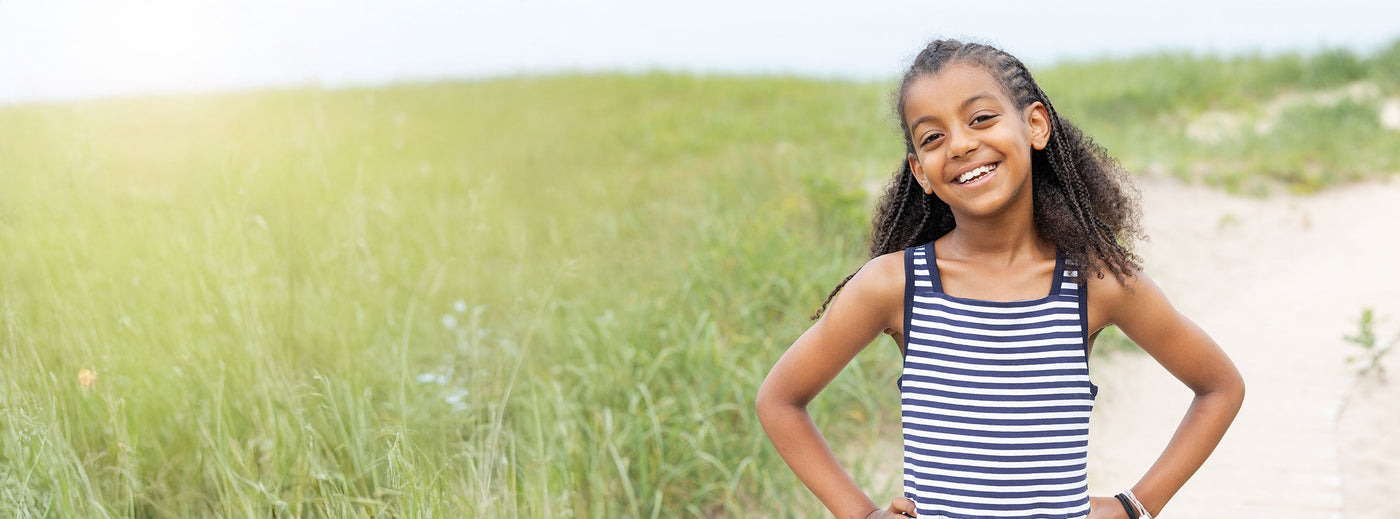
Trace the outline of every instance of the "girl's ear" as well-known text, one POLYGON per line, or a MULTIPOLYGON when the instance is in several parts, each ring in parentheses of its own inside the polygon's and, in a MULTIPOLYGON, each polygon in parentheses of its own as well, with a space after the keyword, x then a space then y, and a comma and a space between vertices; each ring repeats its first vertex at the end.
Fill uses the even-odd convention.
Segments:
POLYGON ((916 180, 926 194, 932 194, 932 187, 925 174, 915 153, 907 153, 907 159, 910 170, 916 180))
POLYGON ((1025 115, 1027 122, 1031 129, 1031 142, 1034 149, 1039 150, 1044 150, 1048 143, 1051 128, 1048 111, 1041 102, 1037 101, 1027 107, 1027 111, 1025 115))

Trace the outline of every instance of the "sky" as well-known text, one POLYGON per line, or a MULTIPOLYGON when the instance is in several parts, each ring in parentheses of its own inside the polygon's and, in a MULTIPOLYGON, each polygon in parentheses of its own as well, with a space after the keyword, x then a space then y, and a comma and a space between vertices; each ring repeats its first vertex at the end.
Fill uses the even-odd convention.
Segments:
POLYGON ((796 74, 819 77, 873 79, 894 78, 921 47, 934 37, 956 37, 998 44, 1034 67, 1067 60, 1171 50, 1215 54, 1309 52, 1326 47, 1347 47, 1365 53, 1400 37, 1400 2, 1353 1, 1181 1, 1144 3, 1101 0, 1062 2, 1018 0, 955 2, 894 0, 835 1, 819 0, 669 2, 660 0, 480 0, 465 2, 401 0, 391 2, 298 0, 0 0, 0 103, 313 85, 327 87, 569 71, 662 69, 708 73, 796 74))

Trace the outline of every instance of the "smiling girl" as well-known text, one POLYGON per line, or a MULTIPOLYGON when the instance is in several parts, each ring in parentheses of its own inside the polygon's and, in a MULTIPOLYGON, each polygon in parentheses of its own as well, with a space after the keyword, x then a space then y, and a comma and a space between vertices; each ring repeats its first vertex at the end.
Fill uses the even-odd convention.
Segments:
POLYGON ((793 471, 836 517, 857 519, 902 516, 942 518, 1148 518, 1156 515, 1212 452, 1240 408, 1244 383, 1228 357, 1204 332, 1176 310, 1141 268, 1129 246, 1141 233, 1133 182, 1104 151, 1058 114, 1021 61, 991 46, 939 39, 918 54, 895 95, 907 155, 876 210, 869 262, 832 291, 812 327, 797 339, 771 370, 757 394, 758 416, 772 442, 793 471), (1098 333, 1110 324, 1118 327, 1196 395, 1161 456, 1132 488, 1112 497, 1089 497, 1087 487, 1088 420, 1098 389, 1089 380, 1087 359, 1098 333), (878 508, 837 462, 805 407, 860 351, 882 333, 892 336, 904 359, 899 381, 904 449, 904 492, 887 509, 878 508))

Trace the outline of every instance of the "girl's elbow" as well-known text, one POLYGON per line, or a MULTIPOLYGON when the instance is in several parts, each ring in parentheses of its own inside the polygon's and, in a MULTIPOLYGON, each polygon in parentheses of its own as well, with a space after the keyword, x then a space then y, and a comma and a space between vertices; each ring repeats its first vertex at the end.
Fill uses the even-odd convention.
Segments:
POLYGON ((765 398, 765 394, 761 388, 757 393, 754 400, 755 404, 755 412, 761 421, 767 409, 767 407, 771 405, 765 398))
POLYGON ((761 424, 777 416, 781 415, 785 410, 803 406, 794 400, 771 387, 765 383, 759 390, 755 397, 755 412, 761 424))
POLYGON ((770 416, 779 403, 773 393, 766 383, 759 388, 755 396, 755 411, 760 421, 764 421, 765 417, 770 416))
POLYGON ((1238 371, 1232 371, 1231 375, 1217 388, 1216 393, 1220 395, 1223 401, 1227 403, 1229 408, 1236 412, 1242 407, 1246 392, 1246 385, 1244 380, 1238 371))
POLYGON ((1226 374, 1218 374, 1216 378, 1205 381, 1201 386, 1193 387, 1198 398, 1206 398, 1236 413, 1242 405, 1246 391, 1244 380, 1237 370, 1229 370, 1226 374))
POLYGON ((1244 400, 1246 392, 1246 385, 1242 377, 1237 374, 1236 377, 1235 382, 1232 386, 1231 396, 1237 410, 1242 404, 1244 400))
POLYGON ((781 414, 779 410, 782 404, 769 392, 760 389, 755 398, 755 411, 759 424, 767 431, 774 423, 774 419, 781 414))

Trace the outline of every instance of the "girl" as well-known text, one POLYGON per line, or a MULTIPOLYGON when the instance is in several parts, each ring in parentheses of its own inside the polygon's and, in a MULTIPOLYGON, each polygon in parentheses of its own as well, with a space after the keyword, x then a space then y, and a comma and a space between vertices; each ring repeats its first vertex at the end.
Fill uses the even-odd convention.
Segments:
POLYGON ((811 327, 788 349, 766 378, 757 396, 758 416, 772 442, 793 471, 836 517, 857 519, 886 517, 1145 518, 1155 516, 1207 458, 1237 413, 1244 396, 1243 380, 1227 356, 1204 332, 1179 313, 1144 272, 1128 246, 1141 235, 1135 187, 1104 150, 1059 116, 1021 61, 994 47, 942 39, 931 43, 915 59, 896 93, 896 108, 908 156, 877 207, 870 261, 834 289, 811 327), (1088 379, 1087 358, 1097 333, 1110 324, 1120 329, 1195 393, 1194 401, 1158 460, 1133 487, 1113 497, 1089 497, 1086 483, 1088 416, 1098 389, 1088 379), (804 408, 852 358, 883 331, 899 346, 905 364, 899 380, 904 447, 904 493, 886 509, 877 508, 838 463, 804 408))

